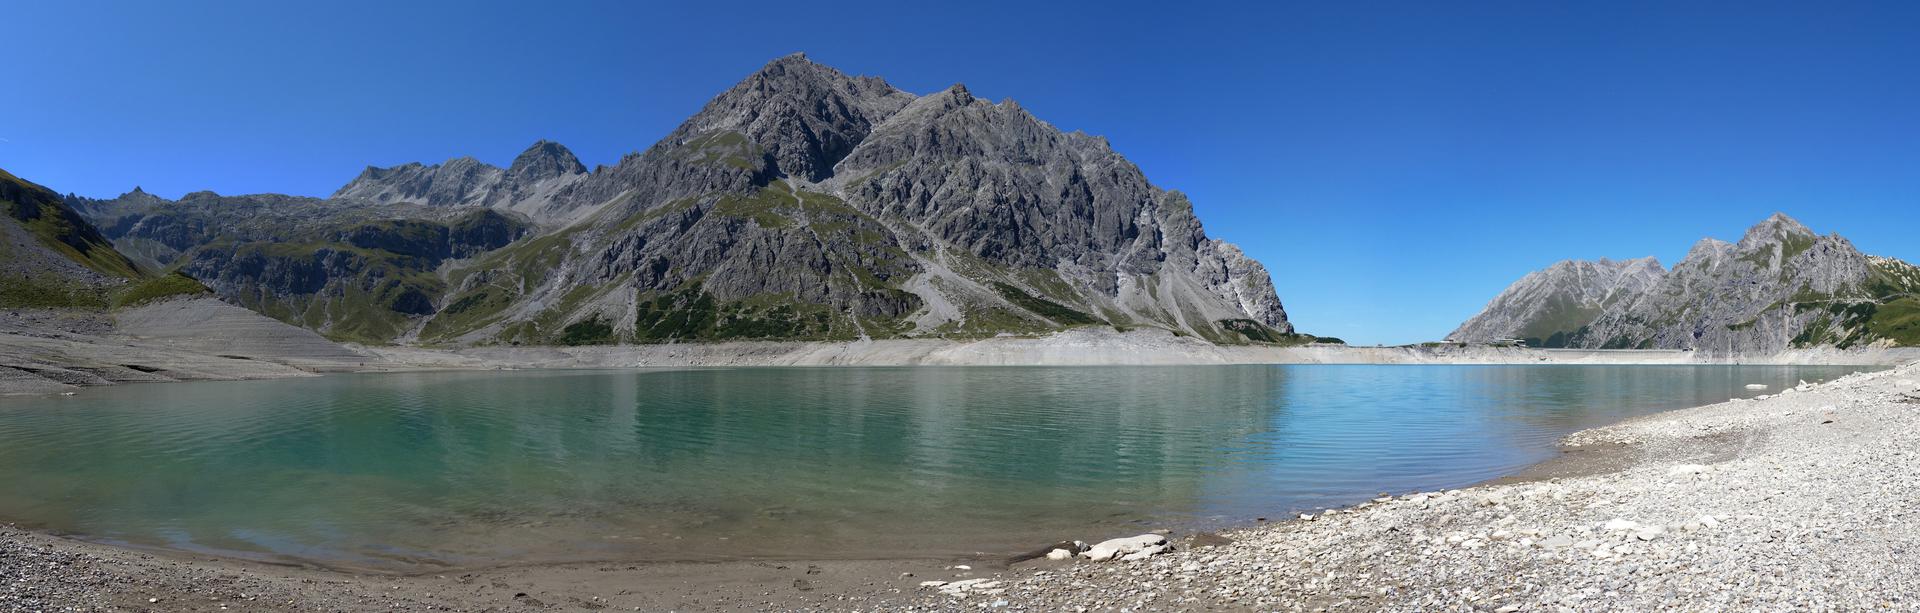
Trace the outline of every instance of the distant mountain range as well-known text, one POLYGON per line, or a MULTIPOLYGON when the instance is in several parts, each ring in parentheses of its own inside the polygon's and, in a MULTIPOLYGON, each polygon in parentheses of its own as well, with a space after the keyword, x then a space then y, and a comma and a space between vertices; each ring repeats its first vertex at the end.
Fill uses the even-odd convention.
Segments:
POLYGON ((1723 353, 1768 353, 1810 347, 1920 346, 1920 268, 1900 260, 1864 255, 1837 233, 1821 236, 1781 213, 1749 229, 1737 244, 1709 238, 1699 241, 1684 259, 1668 271, 1652 258, 1622 261, 1564 261, 1520 279, 1447 337, 1454 342, 1481 342, 1516 339, 1541 347, 1687 349, 1723 353))
POLYGON ((1300 343, 1263 266, 1230 244, 1206 236, 1185 195, 1157 187, 1099 137, 1059 131, 1015 103, 981 101, 959 85, 923 97, 901 91, 878 78, 849 76, 796 55, 775 60, 718 96, 661 141, 608 167, 588 169, 560 144, 538 141, 504 169, 463 157, 439 164, 368 168, 329 198, 193 193, 173 201, 136 190, 107 201, 32 191, 31 201, 58 208, 67 229, 54 240, 73 249, 58 278, 62 288, 120 285, 173 269, 205 284, 224 299, 339 340, 431 344, 587 344, 738 339, 841 339, 1034 333, 1079 326, 1163 329, 1220 343, 1300 343))

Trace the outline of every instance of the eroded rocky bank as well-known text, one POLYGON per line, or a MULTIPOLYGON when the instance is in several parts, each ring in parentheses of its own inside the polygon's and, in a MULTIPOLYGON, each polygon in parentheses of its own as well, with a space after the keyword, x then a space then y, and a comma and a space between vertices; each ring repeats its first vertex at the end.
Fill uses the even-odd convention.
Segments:
POLYGON ((1065 366, 1280 364, 1735 364, 1888 365, 1920 360, 1920 348, 1801 349, 1766 355, 1726 355, 1695 351, 1543 349, 1473 345, 1434 344, 1392 347, 1359 347, 1340 345, 1221 345, 1157 330, 1116 331, 1092 326, 1036 336, 1006 336, 978 339, 897 339, 828 342, 754 341, 584 346, 483 346, 459 348, 337 345, 316 334, 210 298, 164 302, 109 314, 19 310, 0 312, 0 395, 66 393, 82 386, 189 380, 226 380, 310 376, 318 373, 447 370, 768 366, 1065 366))

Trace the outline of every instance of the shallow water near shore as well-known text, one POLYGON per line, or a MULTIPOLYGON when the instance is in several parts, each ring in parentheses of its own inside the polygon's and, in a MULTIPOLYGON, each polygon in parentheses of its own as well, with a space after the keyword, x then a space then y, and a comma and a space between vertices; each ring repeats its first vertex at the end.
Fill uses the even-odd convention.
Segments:
POLYGON ((683 560, 938 557, 1009 553, 1064 539, 1094 540, 1164 527, 1208 528, 1357 502, 1379 493, 1459 487, 1510 473, 1554 455, 1559 436, 1628 417, 1774 392, 1802 380, 1815 382, 1874 367, 1696 366, 1282 366, 781 368, 395 373, 265 381, 136 385, 90 389, 71 397, 0 398, 0 521, 122 544, 353 568, 417 571, 441 567, 596 560, 683 560))

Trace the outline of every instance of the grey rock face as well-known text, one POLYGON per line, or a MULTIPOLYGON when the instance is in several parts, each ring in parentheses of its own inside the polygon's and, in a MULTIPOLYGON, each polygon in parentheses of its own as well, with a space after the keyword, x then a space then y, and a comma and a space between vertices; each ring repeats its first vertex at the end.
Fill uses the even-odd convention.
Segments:
POLYGON ((542 245, 543 252, 502 255, 497 269, 471 276, 448 298, 513 296, 499 311, 448 331, 465 340, 525 332, 524 322, 594 319, 645 321, 634 338, 731 338, 728 317, 751 323, 766 318, 751 305, 786 301, 813 317, 806 333, 826 337, 1023 331, 1089 323, 1162 327, 1224 341, 1245 340, 1220 322, 1242 320, 1285 334, 1293 332, 1264 268, 1231 246, 1206 238, 1184 197, 1157 189, 1102 139, 1059 131, 1010 102, 995 104, 976 99, 961 85, 918 99, 869 77, 851 77, 797 56, 778 59, 719 96, 656 146, 593 174, 555 196, 588 213, 567 231, 567 243, 542 245), (717 321, 664 330, 659 312, 678 313, 711 303, 717 321), (555 274, 529 280, 516 263, 530 259, 562 261, 555 274))
POLYGON ((490 207, 516 211, 540 221, 556 221, 563 218, 570 209, 553 204, 553 194, 587 176, 587 170, 568 149, 557 143, 541 139, 520 154, 506 170, 466 157, 455 158, 439 165, 429 166, 413 163, 387 168, 369 167, 351 182, 334 192, 332 200, 375 204, 413 203, 439 207, 490 207))
POLYGON ((588 171, 567 148, 555 142, 540 140, 516 157, 506 172, 505 180, 515 186, 531 186, 547 180, 585 173, 588 171))
POLYGON ((406 201, 438 206, 450 206, 476 203, 484 200, 505 176, 502 170, 469 157, 459 157, 439 165, 427 166, 415 163, 388 168, 367 167, 358 178, 332 195, 337 199, 363 199, 379 203, 406 201))
POLYGON ((914 99, 875 77, 850 77, 810 61, 801 53, 777 59, 710 102, 703 110, 664 141, 682 145, 705 135, 735 133, 754 144, 776 175, 816 181, 831 175, 834 165, 865 140, 872 129, 914 99))
POLYGON ((1920 277, 1904 274, 1913 268, 1902 261, 1866 256, 1838 234, 1821 236, 1781 213, 1751 228, 1737 244, 1703 238, 1668 274, 1624 284, 1600 282, 1579 263, 1565 263, 1523 279, 1453 335, 1456 340, 1481 340, 1508 330, 1523 338, 1528 330, 1564 333, 1565 346, 1589 348, 1639 348, 1688 349, 1727 354, 1771 353, 1795 347, 1917 344, 1920 334, 1905 319, 1920 295, 1920 277), (1594 302, 1604 287, 1608 297, 1594 302))
POLYGON ((715 98, 658 144, 590 172, 562 146, 542 140, 503 169, 462 157, 440 164, 369 168, 329 199, 294 207, 315 212, 307 220, 260 208, 256 218, 129 200, 89 205, 116 240, 140 245, 156 263, 179 262, 209 273, 215 288, 284 318, 364 337, 453 342, 584 343, 743 338, 844 338, 1044 331, 1079 325, 1162 328, 1223 342, 1282 341, 1293 331, 1265 268, 1233 246, 1206 236, 1184 195, 1159 189, 1101 138, 1061 132, 1013 103, 977 100, 961 85, 920 98, 876 78, 849 76, 795 54, 771 62, 715 98), (460 248, 449 211, 490 210, 518 222, 460 248), (248 245, 264 241, 300 244, 299 248, 248 245), (322 325, 305 318, 309 313, 327 313, 322 325))
POLYGON ((1634 299, 1664 278, 1667 272, 1654 257, 1629 260, 1562 261, 1544 270, 1529 273, 1500 294, 1479 313, 1448 335, 1447 340, 1458 342, 1486 342, 1502 339, 1522 339, 1536 346, 1565 347, 1569 337, 1593 321, 1609 306, 1634 299))

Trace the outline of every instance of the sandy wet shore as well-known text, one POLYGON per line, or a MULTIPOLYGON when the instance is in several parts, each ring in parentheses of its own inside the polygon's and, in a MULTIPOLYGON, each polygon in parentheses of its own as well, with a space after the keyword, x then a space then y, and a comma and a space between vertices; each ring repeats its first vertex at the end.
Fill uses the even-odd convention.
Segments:
MULTIPOLYGON (((0 530, 0 610, 274 610, 297 611, 432 610, 513 611, 596 610, 1244 610, 1538 610, 1647 609, 1914 608, 1920 595, 1915 552, 1920 550, 1920 462, 1920 364, 1772 396, 1655 415, 1572 435, 1570 453, 1515 479, 1460 491, 1405 495, 1331 513, 1215 535, 1179 535, 1175 551, 1141 561, 1110 563, 1031 561, 1007 567, 997 555, 969 560, 759 561, 671 564, 593 563, 513 567, 399 577, 295 568, 169 552, 142 552, 8 528, 0 530), (979 580, 963 589, 921 587, 922 582, 979 580)), ((1130 534, 1059 535, 1094 540, 1130 534)))

